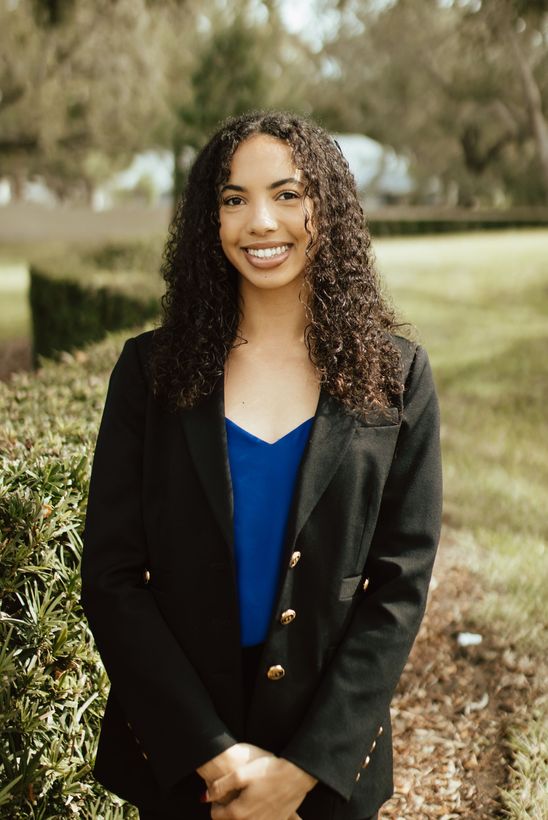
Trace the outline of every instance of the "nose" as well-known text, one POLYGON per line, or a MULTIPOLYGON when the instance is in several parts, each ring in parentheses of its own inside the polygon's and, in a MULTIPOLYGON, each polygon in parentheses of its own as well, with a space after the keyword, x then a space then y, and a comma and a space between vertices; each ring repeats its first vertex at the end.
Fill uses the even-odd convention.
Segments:
POLYGON ((275 215, 269 203, 262 200, 256 202, 250 211, 249 216, 248 229, 249 233, 262 235, 270 231, 276 230, 278 226, 275 215))

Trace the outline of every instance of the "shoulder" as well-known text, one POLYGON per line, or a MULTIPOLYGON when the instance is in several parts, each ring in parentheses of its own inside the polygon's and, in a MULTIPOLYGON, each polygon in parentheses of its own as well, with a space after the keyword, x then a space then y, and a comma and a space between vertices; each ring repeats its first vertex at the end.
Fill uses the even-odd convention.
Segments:
POLYGON ((420 347, 417 343, 403 336, 395 334, 390 334, 389 338, 393 346, 395 347, 399 354, 401 359, 402 375, 402 383, 406 383, 409 374, 412 367, 418 351, 420 347))
POLYGON ((400 352, 403 358, 408 358, 412 359, 416 350, 419 345, 415 342, 407 338, 400 335, 391 333, 389 336, 391 342, 400 352))
POLYGON ((418 376, 426 370, 430 370, 429 358, 426 350, 421 344, 396 334, 391 334, 390 339, 395 348, 398 350, 401 357, 402 369, 402 383, 407 386, 409 382, 418 376))
POLYGON ((137 368, 140 372, 143 378, 147 381, 148 371, 148 365, 152 349, 154 336, 156 331, 153 329, 128 338, 124 342, 118 362, 118 366, 126 366, 137 368))
POLYGON ((125 339, 120 352, 110 376, 109 383, 110 392, 115 394, 125 391, 133 395, 148 391, 148 361, 150 354, 154 329, 125 339))
POLYGON ((148 359, 153 343, 153 341, 156 330, 145 331, 135 336, 129 338, 126 342, 126 344, 131 343, 134 347, 140 359, 144 362, 148 359))
POLYGON ((429 403, 433 406, 437 405, 436 389, 428 355, 424 347, 418 343, 393 333, 391 340, 400 353, 402 366, 402 377, 403 393, 401 397, 402 405, 401 405, 404 415, 410 411, 411 407, 429 403))

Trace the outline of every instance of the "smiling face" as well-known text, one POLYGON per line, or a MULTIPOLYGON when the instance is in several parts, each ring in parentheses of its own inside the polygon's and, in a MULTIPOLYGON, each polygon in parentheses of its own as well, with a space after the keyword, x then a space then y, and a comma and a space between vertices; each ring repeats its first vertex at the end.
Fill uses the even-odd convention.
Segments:
POLYGON ((263 134, 257 134, 244 141, 236 150, 232 159, 229 178, 220 191, 220 237, 223 252, 247 283, 263 289, 279 288, 301 280, 306 262, 306 248, 311 238, 305 227, 306 214, 311 214, 312 202, 304 197, 303 174, 295 167, 289 146, 279 139, 263 134))

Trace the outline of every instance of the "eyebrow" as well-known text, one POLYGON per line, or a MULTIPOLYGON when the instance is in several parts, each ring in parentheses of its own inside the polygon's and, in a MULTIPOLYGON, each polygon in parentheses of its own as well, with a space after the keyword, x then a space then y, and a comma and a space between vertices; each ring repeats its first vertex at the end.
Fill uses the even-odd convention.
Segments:
MULTIPOLYGON (((272 183, 268 187, 269 190, 273 190, 279 187, 281 187, 289 183, 297 184, 304 187, 303 182, 293 177, 289 177, 272 183)), ((231 190, 240 192, 244 192, 247 190, 242 186, 231 184, 225 184, 221 189, 221 193, 227 190, 231 190)))

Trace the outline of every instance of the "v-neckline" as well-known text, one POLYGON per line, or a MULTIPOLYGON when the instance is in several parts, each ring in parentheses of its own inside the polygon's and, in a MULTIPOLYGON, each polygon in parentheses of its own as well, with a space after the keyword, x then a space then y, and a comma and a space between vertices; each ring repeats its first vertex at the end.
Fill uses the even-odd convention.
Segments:
POLYGON ((224 419, 248 437, 267 446, 271 447, 279 443, 298 431, 306 424, 310 423, 316 417, 313 416, 303 422, 296 427, 289 431, 274 442, 269 442, 248 431, 227 417, 224 419))

